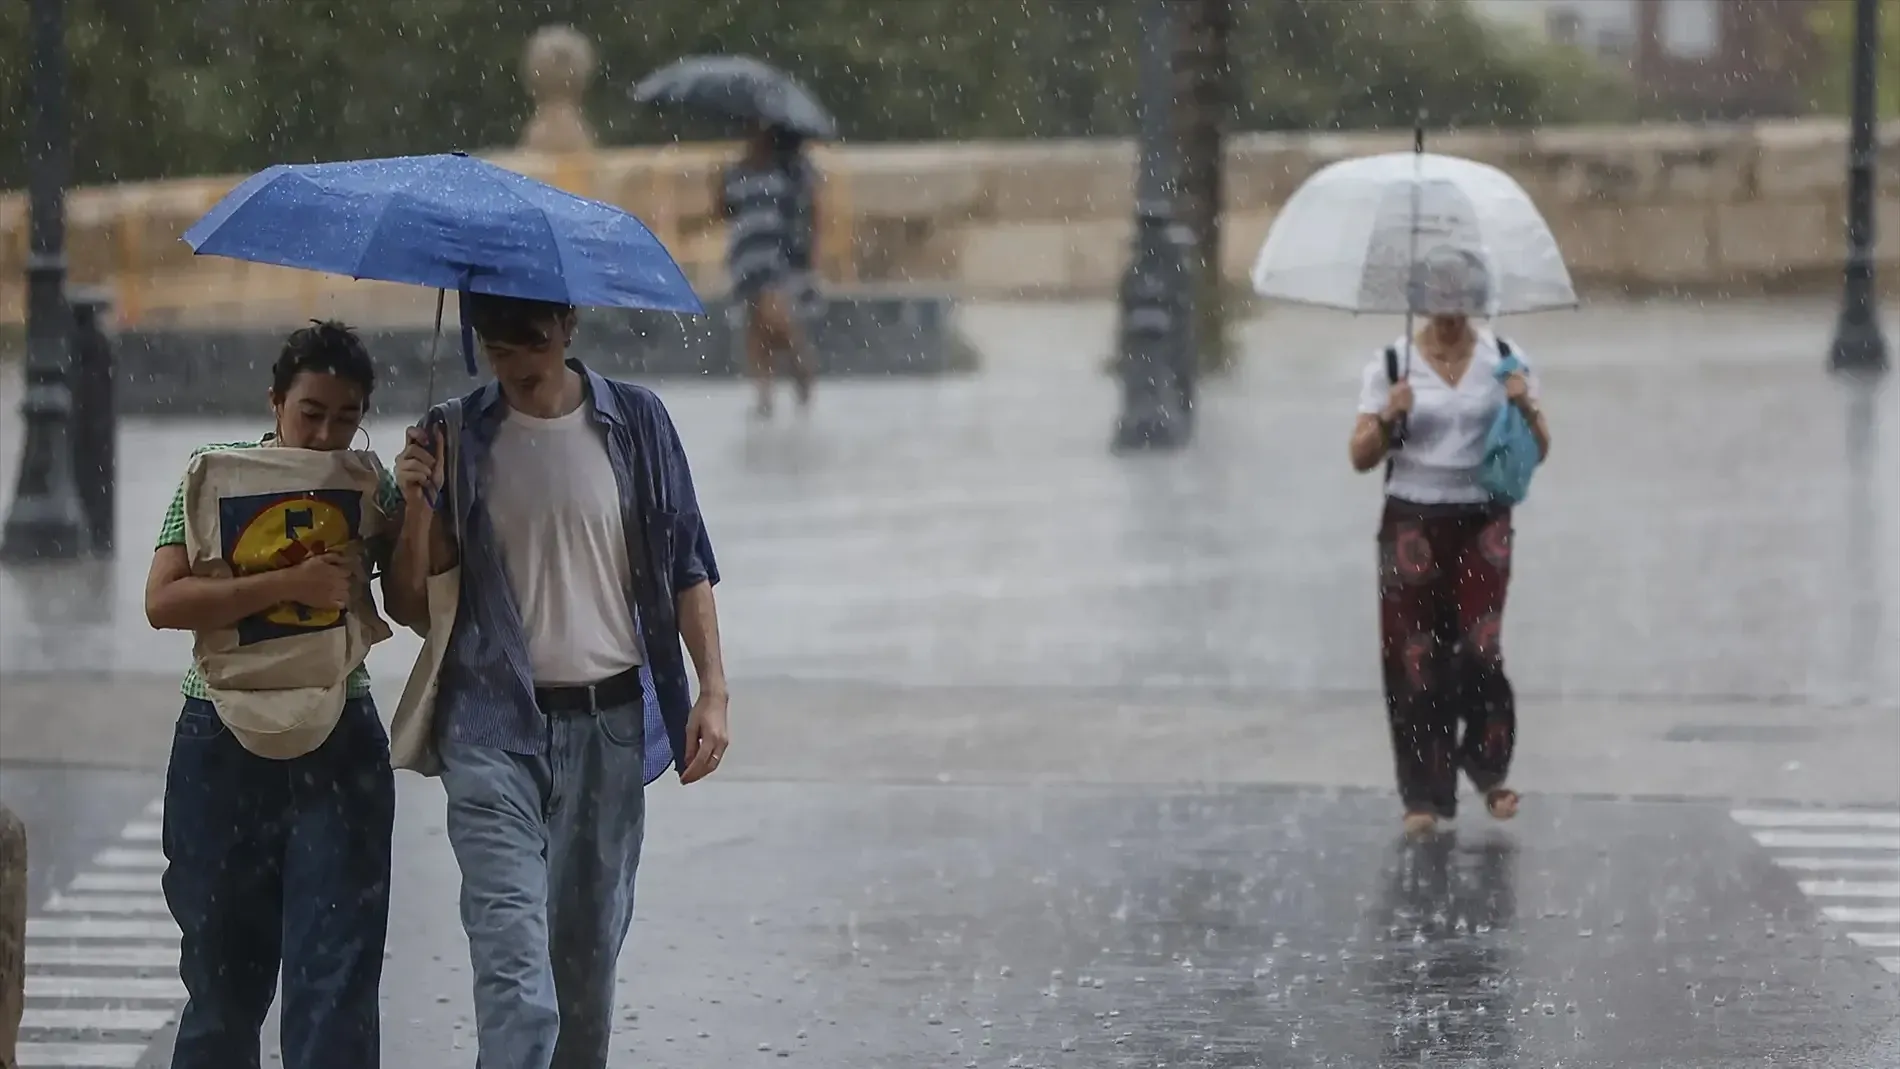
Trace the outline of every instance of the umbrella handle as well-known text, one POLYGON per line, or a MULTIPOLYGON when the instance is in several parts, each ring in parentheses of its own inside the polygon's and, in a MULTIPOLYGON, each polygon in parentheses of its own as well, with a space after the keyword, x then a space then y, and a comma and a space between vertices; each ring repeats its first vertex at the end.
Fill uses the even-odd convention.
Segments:
MULTIPOLYGON (((424 431, 427 436, 433 439, 435 431, 446 426, 445 419, 436 411, 432 409, 415 425, 415 429, 424 431)), ((423 495, 425 502, 432 511, 439 510, 440 494, 440 487, 430 483, 423 486, 423 495)))

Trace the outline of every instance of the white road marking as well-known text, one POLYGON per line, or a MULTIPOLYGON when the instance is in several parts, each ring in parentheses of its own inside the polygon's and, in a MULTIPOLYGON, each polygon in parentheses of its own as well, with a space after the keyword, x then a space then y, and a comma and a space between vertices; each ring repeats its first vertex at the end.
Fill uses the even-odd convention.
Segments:
POLYGON ((18 1045, 18 1064, 21 1069, 137 1069, 148 1046, 144 1043, 44 1043, 26 1042, 18 1045))
POLYGON ((1900 830, 1900 811, 1874 810, 1819 810, 1791 809, 1787 810, 1736 810, 1731 815, 1737 822, 1749 827, 1795 828, 1863 828, 1900 830))
POLYGON ((28 1006, 22 1015, 22 1034, 46 1032, 115 1032, 138 1033, 149 1037, 167 1026, 175 1014, 172 1010, 105 1008, 77 1009, 28 1006))
POLYGON ((143 893, 162 894, 162 881, 160 873, 155 871, 90 871, 78 874, 68 888, 71 892, 87 894, 143 893))
POLYGON ((1802 881, 1799 885, 1804 894, 1815 897, 1886 898, 1900 898, 1900 882, 1863 882, 1843 880, 1827 880, 1823 881, 1802 881))
POLYGON ((177 977, 145 977, 44 975, 29 971, 25 979, 25 993, 28 998, 57 999, 94 999, 118 1002, 156 1002, 175 1004, 186 999, 185 989, 177 977))
POLYGON ((106 868, 122 868, 163 870, 169 865, 168 860, 161 850, 114 847, 103 850, 94 860, 94 864, 106 868))
POLYGON ((1796 882, 1801 893, 1816 905, 1822 917, 1844 929, 1841 933, 1857 947, 1885 953, 1872 959, 1889 972, 1900 972, 1900 959, 1889 952, 1900 949, 1900 809, 1803 809, 1735 809, 1730 815, 1765 849, 1778 868, 1800 875, 1796 882))
POLYGON ((39 939, 69 941, 76 940, 113 940, 176 944, 180 938, 180 931, 170 919, 156 920, 106 918, 85 915, 71 915, 58 918, 29 917, 27 928, 28 941, 39 939))
POLYGON ((120 895, 55 893, 45 907, 46 912, 65 914, 170 916, 170 910, 164 898, 156 895, 120 895))
POLYGON ((1764 830, 1754 832, 1753 836, 1760 845, 1769 849, 1786 848, 1833 850, 1838 849, 1900 851, 1900 833, 1862 832, 1827 832, 1788 830, 1764 830))
POLYGON ((159 842, 162 838, 162 826, 159 822, 145 821, 139 821, 127 825, 121 834, 120 839, 131 842, 159 842))
POLYGON ((157 968, 174 969, 179 965, 180 952, 177 944, 72 943, 28 941, 25 956, 29 970, 40 965, 66 967, 157 968))
POLYGON ((1778 857, 1773 859, 1778 866, 1788 869, 1809 872, 1847 872, 1900 873, 1900 855, 1893 857, 1778 857))
POLYGON ((1822 915, 1835 922, 1846 924, 1900 925, 1900 907, 1831 907, 1822 908, 1822 915))

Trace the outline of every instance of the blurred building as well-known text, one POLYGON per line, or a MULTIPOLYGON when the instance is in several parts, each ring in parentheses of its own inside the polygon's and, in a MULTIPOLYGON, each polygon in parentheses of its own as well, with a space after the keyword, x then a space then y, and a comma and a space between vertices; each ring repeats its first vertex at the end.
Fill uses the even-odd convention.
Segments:
POLYGON ((1573 46, 1629 71, 1645 94, 1667 111, 1688 119, 1735 119, 1792 115, 1808 111, 1809 99, 1805 84, 1819 55, 1809 21, 1815 6, 1831 0, 1468 0, 1471 7, 1487 20, 1524 31, 1551 42, 1573 46))

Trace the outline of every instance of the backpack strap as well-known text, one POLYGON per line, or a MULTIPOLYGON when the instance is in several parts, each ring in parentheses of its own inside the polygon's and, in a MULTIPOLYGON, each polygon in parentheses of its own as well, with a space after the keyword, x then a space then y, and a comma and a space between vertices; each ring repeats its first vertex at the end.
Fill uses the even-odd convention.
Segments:
POLYGON ((1509 340, 1500 336, 1496 338, 1496 343, 1501 357, 1509 359, 1514 356, 1513 350, 1509 340))
MULTIPOLYGON (((1387 346, 1384 351, 1385 367, 1389 385, 1396 385, 1400 380, 1400 359, 1396 346, 1387 346)), ((1384 481, 1389 483, 1393 475, 1394 461, 1390 454, 1392 449, 1396 449, 1400 443, 1396 441, 1389 443, 1384 470, 1384 481)))

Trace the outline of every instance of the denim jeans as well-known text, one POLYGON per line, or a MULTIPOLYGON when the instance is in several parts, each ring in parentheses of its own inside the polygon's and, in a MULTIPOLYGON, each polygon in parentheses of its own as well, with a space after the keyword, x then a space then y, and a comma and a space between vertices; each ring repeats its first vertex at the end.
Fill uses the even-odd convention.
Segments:
POLYGON ((605 1069, 612 1029, 616 962, 631 922, 644 819, 643 706, 637 702, 587 715, 549 717, 547 752, 532 756, 441 738, 448 835, 462 874, 461 911, 473 968, 479 1069, 605 1069))
POLYGON ((284 998, 281 1039, 284 1069, 375 1069, 380 1057, 379 993, 389 906, 394 790, 387 736, 370 699, 351 700, 332 734, 315 752, 287 761, 258 757, 243 748, 207 701, 188 699, 177 723, 165 788, 163 845, 169 864, 163 878, 164 894, 182 933, 180 973, 189 997, 180 1019, 172 1069, 258 1069, 261 1031, 281 973, 284 998))

